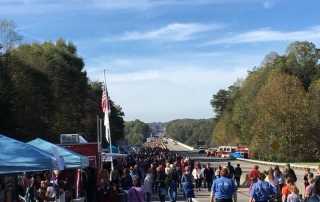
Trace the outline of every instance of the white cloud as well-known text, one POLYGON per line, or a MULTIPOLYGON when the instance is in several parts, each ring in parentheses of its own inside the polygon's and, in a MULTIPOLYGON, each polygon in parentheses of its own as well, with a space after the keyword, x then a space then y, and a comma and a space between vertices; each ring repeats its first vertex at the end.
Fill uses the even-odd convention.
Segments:
POLYGON ((240 67, 233 69, 220 69, 216 70, 212 69, 203 69, 195 67, 186 69, 169 69, 158 71, 143 71, 130 74, 109 74, 107 77, 109 94, 114 101, 122 107, 126 115, 124 120, 133 120, 137 118, 145 122, 160 121, 169 121, 174 119, 187 118, 212 118, 214 114, 210 105, 210 100, 215 93, 221 88, 226 89, 235 82, 237 78, 244 78, 247 73, 247 68, 240 67))
POLYGON ((223 25, 215 24, 209 24, 185 23, 187 24, 179 23, 173 23, 159 29, 145 32, 134 31, 130 32, 126 32, 123 36, 105 39, 103 40, 106 41, 114 41, 137 40, 152 40, 156 39, 159 40, 180 41, 189 40, 193 38, 195 34, 215 29, 218 29, 223 27, 223 25))
POLYGON ((255 55, 239 55, 229 52, 212 52, 210 53, 197 54, 187 53, 167 56, 163 55, 155 57, 141 58, 115 58, 110 56, 110 58, 103 57, 99 58, 99 62, 93 64, 88 61, 86 67, 89 77, 94 79, 103 80, 103 70, 106 69, 106 76, 109 94, 114 102, 121 106, 126 115, 124 118, 126 121, 139 119, 145 122, 160 121, 169 121, 174 119, 187 118, 192 118, 196 119, 205 118, 212 118, 214 115, 210 102, 212 95, 216 93, 221 89, 227 89, 231 85, 239 78, 245 78, 248 70, 260 63, 263 57, 255 55), (124 65, 119 63, 119 61, 126 61, 124 65), (230 55, 234 56, 230 61, 230 55))
POLYGON ((320 26, 316 26, 306 30, 296 31, 287 32, 281 31, 275 31, 268 28, 265 28, 238 34, 230 35, 229 33, 228 37, 217 39, 206 44, 206 45, 221 44, 225 44, 246 43, 262 42, 275 41, 284 41, 305 40, 319 40, 320 38, 320 26))

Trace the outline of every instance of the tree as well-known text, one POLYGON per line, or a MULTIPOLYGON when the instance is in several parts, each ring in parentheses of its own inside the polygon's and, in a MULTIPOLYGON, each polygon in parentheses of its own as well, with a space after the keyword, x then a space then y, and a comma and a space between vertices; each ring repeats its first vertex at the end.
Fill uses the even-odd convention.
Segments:
POLYGON ((218 93, 213 95, 213 99, 211 99, 210 103, 213 108, 215 113, 219 116, 223 112, 227 105, 229 93, 229 91, 222 89, 221 89, 217 92, 218 93))
POLYGON ((16 45, 22 40, 22 37, 15 31, 17 26, 16 25, 12 20, 9 21, 5 19, 1 21, 0 28, 0 50, 3 49, 3 53, 6 53, 16 45))
POLYGON ((274 72, 271 76, 266 86, 262 89, 257 98, 260 117, 256 120, 260 123, 254 125, 264 125, 262 120, 268 120, 266 125, 271 127, 264 127, 264 130, 256 130, 257 127, 253 127, 251 132, 256 136, 260 134, 268 136, 269 142, 265 141, 268 146, 273 138, 269 136, 275 128, 277 134, 276 138, 281 146, 282 160, 290 161, 297 157, 297 155, 301 149, 305 148, 301 140, 306 138, 305 130, 308 120, 307 108, 308 110, 307 96, 299 79, 294 76, 274 72))
POLYGON ((137 119, 134 121, 125 122, 124 135, 125 133, 125 139, 128 140, 131 145, 139 144, 140 143, 142 144, 144 139, 148 137, 149 127, 148 125, 141 121, 137 119))
POLYGON ((288 74, 293 75, 300 79, 303 85, 305 90, 308 91, 308 89, 318 70, 317 69, 317 65, 316 65, 319 59, 319 57, 318 52, 316 47, 313 43, 305 41, 299 42, 301 41, 295 41, 288 46, 286 50, 287 61, 286 62, 287 70, 286 68, 288 74))

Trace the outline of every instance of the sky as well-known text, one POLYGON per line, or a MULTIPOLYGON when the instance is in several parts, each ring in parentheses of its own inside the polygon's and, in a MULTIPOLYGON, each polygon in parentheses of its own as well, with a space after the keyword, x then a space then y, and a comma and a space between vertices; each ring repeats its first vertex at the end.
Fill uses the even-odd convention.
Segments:
POLYGON ((78 55, 84 59, 85 65, 84 69, 87 73, 89 78, 94 81, 103 81, 103 71, 105 70, 109 96, 116 104, 121 106, 125 115, 124 120, 129 121, 137 119, 147 123, 152 122, 165 122, 177 119, 206 119, 215 117, 210 101, 214 95, 221 89, 227 89, 239 79, 246 78, 247 72, 260 65, 266 55, 273 51, 279 54, 285 54, 286 47, 292 42, 297 40, 313 42, 316 46, 320 47, 320 24, 318 13, 320 6, 320 1, 316 0, 303 1, 299 0, 142 0, 0 0, 0 19, 12 20, 16 23, 18 33, 22 36, 25 43, 55 41, 61 38, 74 43, 77 47, 78 55))

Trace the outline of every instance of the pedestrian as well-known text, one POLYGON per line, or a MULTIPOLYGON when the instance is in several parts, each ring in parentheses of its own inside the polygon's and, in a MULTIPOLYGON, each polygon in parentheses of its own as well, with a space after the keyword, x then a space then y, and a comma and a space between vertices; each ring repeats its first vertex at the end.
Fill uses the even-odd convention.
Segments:
POLYGON ((165 202, 166 191, 166 187, 165 182, 167 176, 163 170, 162 171, 161 167, 158 167, 156 170, 157 174, 156 172, 156 179, 155 184, 157 185, 155 185, 157 189, 159 200, 160 198, 160 202, 165 202))
POLYGON ((320 200, 320 176, 317 176, 315 179, 315 181, 312 188, 310 186, 310 189, 312 189, 312 193, 309 195, 311 195, 307 202, 319 202, 320 200))
POLYGON ((178 187, 180 192, 184 191, 182 190, 183 188, 181 182, 181 178, 183 174, 183 172, 182 172, 180 164, 176 163, 176 170, 177 170, 179 174, 179 178, 180 180, 178 182, 178 187))
POLYGON ((110 183, 109 185, 110 179, 110 175, 107 169, 101 169, 99 174, 99 178, 98 197, 98 201, 104 202, 108 200, 108 199, 111 195, 110 194, 110 183))
MULTIPOLYGON (((129 173, 130 173, 129 169, 127 168, 126 167, 123 171, 123 174, 120 180, 120 183, 123 190, 128 190, 132 187, 133 183, 133 181, 129 173)), ((125 202, 129 201, 127 199, 127 194, 125 194, 125 202)))
POLYGON ((276 188, 272 187, 269 183, 265 182, 264 179, 265 177, 263 173, 259 173, 258 176, 258 181, 252 185, 252 188, 249 193, 249 202, 254 202, 252 201, 261 202, 267 202, 268 200, 270 195, 273 195, 274 200, 275 199, 277 191, 276 188))
POLYGON ((211 191, 211 187, 213 182, 213 178, 214 172, 212 168, 210 167, 210 163, 207 163, 206 170, 205 168, 204 175, 204 179, 206 180, 209 193, 211 191))
POLYGON ((237 166, 234 170, 234 178, 237 184, 237 187, 241 186, 240 185, 240 180, 242 173, 242 169, 240 168, 240 164, 237 164, 237 166))
POLYGON ((301 202, 302 200, 300 196, 299 195, 299 190, 296 185, 291 185, 290 188, 291 194, 289 194, 287 198, 287 202, 301 202))
POLYGON ((234 175, 234 168, 229 161, 228 164, 227 168, 229 169, 229 173, 228 178, 233 179, 234 175))
POLYGON ((207 184, 204 176, 204 172, 206 168, 206 165, 204 164, 200 167, 202 167, 201 170, 202 182, 205 189, 207 186, 207 184))
POLYGON ((309 191, 311 187, 314 182, 314 179, 313 178, 309 178, 308 181, 309 184, 305 189, 304 199, 305 197, 306 199, 310 197, 309 193, 310 195, 310 192, 309 191))
POLYGON ((252 179, 258 178, 257 177, 259 173, 259 166, 257 165, 255 165, 253 169, 249 172, 248 176, 248 180, 250 184, 249 186, 249 190, 251 190, 253 183, 252 179))
POLYGON ((310 168, 306 168, 305 171, 306 171, 303 179, 304 181, 305 188, 306 187, 309 185, 308 180, 309 178, 313 178, 314 176, 314 175, 310 170, 310 168))
MULTIPOLYGON (((215 179, 221 178, 220 177, 220 172, 222 168, 219 164, 219 167, 218 165, 215 171, 215 179)), ((211 188, 210 187, 210 189, 211 189, 211 188)))
POLYGON ((272 169, 271 168, 268 172, 268 174, 266 178, 265 177, 265 181, 275 188, 277 189, 277 193, 279 193, 280 189, 279 183, 279 179, 276 177, 275 177, 272 169))
POLYGON ((135 176, 133 179, 133 186, 129 189, 128 194, 128 200, 131 202, 141 202, 145 201, 146 195, 145 190, 141 185, 141 180, 139 176, 135 176))
POLYGON ((189 170, 189 168, 187 165, 185 168, 185 174, 184 172, 181 178, 181 181, 183 189, 183 195, 186 200, 190 199, 188 198, 193 198, 195 197, 193 189, 194 189, 193 181, 193 177, 189 170))
POLYGON ((297 178, 295 173, 293 169, 291 168, 289 163, 285 163, 287 164, 285 165, 287 170, 287 176, 291 176, 294 183, 297 181, 297 178))
POLYGON ((168 192, 168 196, 171 202, 176 202, 177 198, 177 189, 178 181, 180 180, 178 171, 176 170, 176 166, 173 164, 171 164, 170 167, 171 168, 168 174, 167 178, 168 184, 169 182, 168 192))
POLYGON ((201 167, 198 163, 193 170, 192 173, 193 177, 195 181, 195 186, 196 192, 199 191, 201 191, 201 182, 202 178, 201 173, 201 167))
POLYGON ((154 181, 153 179, 154 175, 153 170, 149 169, 144 180, 144 186, 146 194, 146 202, 150 202, 151 198, 151 195, 153 191, 153 185, 154 181))
POLYGON ((237 188, 233 181, 229 177, 228 179, 229 174, 229 170, 226 168, 222 168, 220 172, 220 175, 221 177, 215 180, 212 185, 211 190, 210 198, 210 202, 213 202, 215 197, 215 202, 232 202, 232 198, 233 198, 233 202, 237 202, 237 188))
POLYGON ((294 185, 294 182, 291 176, 287 176, 285 182, 286 180, 286 186, 283 187, 282 192, 282 201, 285 202, 287 201, 287 198, 290 193, 291 195, 291 185, 294 185))

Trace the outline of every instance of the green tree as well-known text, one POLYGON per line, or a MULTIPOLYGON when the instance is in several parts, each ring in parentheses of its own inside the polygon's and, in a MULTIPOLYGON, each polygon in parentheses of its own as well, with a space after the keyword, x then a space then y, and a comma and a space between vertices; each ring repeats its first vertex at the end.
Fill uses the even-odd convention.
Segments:
POLYGON ((218 117, 223 112, 227 105, 229 93, 229 91, 221 89, 220 89, 217 94, 214 94, 212 99, 211 99, 210 103, 214 110, 218 117))
POLYGON ((145 123, 137 119, 134 121, 125 122, 124 132, 125 136, 125 139, 128 140, 131 145, 140 144, 142 144, 146 139, 146 138, 150 136, 149 131, 149 126, 145 123))
POLYGON ((317 63, 319 59, 319 57, 318 52, 316 47, 313 43, 305 41, 299 42, 301 41, 295 41, 288 46, 286 52, 287 53, 286 68, 285 72, 291 75, 293 75, 300 79, 303 85, 305 90, 307 91, 318 70, 317 67, 317 63))

